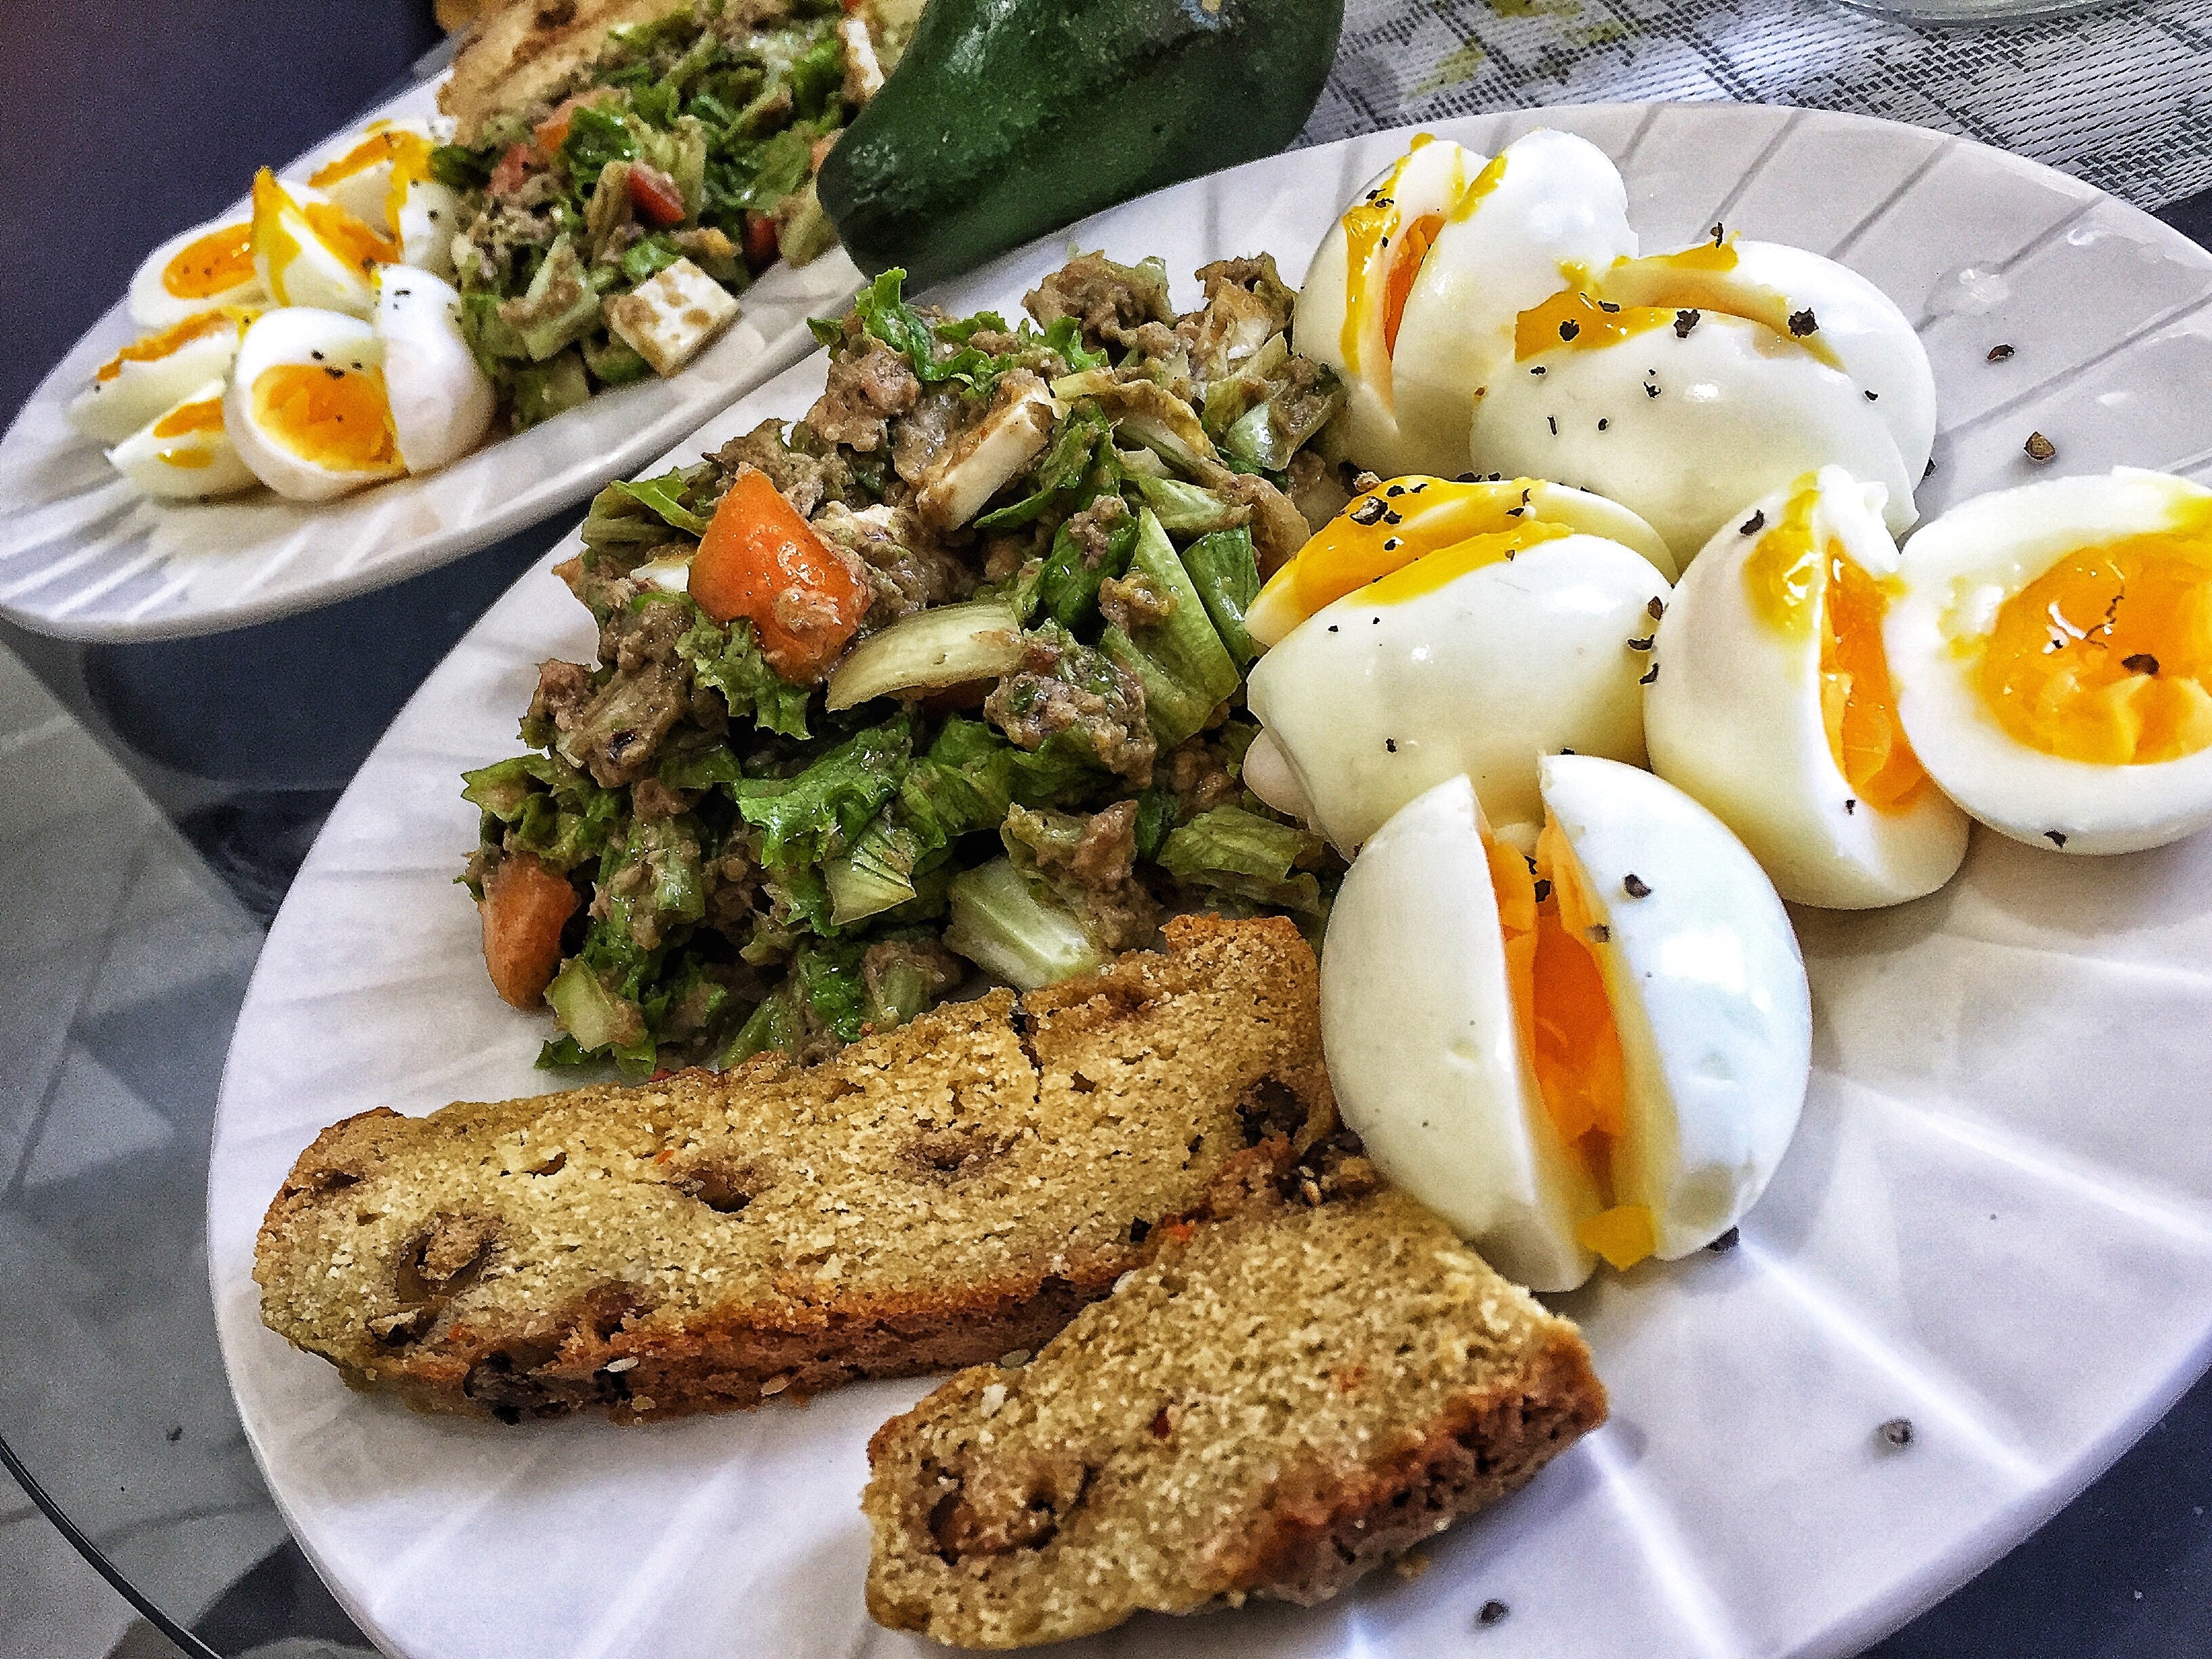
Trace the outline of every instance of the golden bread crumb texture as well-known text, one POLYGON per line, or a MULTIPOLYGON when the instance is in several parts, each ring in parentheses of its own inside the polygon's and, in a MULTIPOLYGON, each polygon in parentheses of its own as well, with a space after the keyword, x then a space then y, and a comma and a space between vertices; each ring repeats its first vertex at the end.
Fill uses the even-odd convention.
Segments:
POLYGON ((643 1087, 601 1086, 493 1104, 459 1103, 416 1120, 379 1109, 328 1128, 299 1158, 264 1219, 255 1261, 264 1322, 298 1346, 332 1360, 355 1385, 395 1389, 422 1407, 515 1418, 599 1405, 623 1420, 752 1405, 786 1390, 799 1396, 854 1377, 951 1369, 1044 1342, 1080 1308, 1157 1250, 1154 1231, 1288 1167, 1334 1121, 1319 1043, 1313 954, 1287 921, 1189 918, 1170 923, 1164 953, 1132 953, 1101 973, 1016 1000, 1006 991, 942 1008, 807 1068, 769 1054, 724 1075, 690 1071, 643 1087))
POLYGON ((1022 1367, 982 1366, 957 1376, 874 1437, 864 1508, 874 1530, 867 1604, 878 1620, 955 1645, 1000 1649, 1064 1639, 1112 1627, 1141 1608, 1181 1613, 1262 1595, 1310 1604, 1510 1491, 1606 1415, 1605 1397, 1578 1333, 1497 1274, 1411 1198, 1389 1192, 1313 1206, 1266 1202, 1178 1237, 1022 1367))

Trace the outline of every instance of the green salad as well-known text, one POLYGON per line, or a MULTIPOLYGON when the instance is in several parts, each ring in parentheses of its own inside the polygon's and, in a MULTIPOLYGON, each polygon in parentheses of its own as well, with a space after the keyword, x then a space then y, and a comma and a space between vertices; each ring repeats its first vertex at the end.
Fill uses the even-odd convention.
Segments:
POLYGON ((617 325, 620 303, 668 270, 736 295, 775 258, 802 264, 834 244, 835 233, 814 192, 814 171, 829 146, 879 82, 896 44, 873 7, 847 16, 834 0, 695 0, 660 20, 612 28, 602 55, 547 97, 488 122, 473 146, 442 145, 431 156, 434 176, 462 194, 453 252, 465 335, 518 431, 585 401, 595 391, 676 369, 703 344, 711 329, 675 322, 690 306, 664 306, 675 339, 659 346, 640 332, 654 320, 648 307, 629 330, 617 325))
POLYGON ((463 878, 480 902, 493 980, 519 1006, 550 1006, 560 1025, 544 1064, 612 1059, 628 1073, 735 1062, 771 1047, 807 1057, 911 1018, 978 974, 1027 988, 1086 970, 1151 939, 1172 913, 1286 914, 1318 933, 1342 867, 1320 841, 1245 790, 1240 764, 1257 728, 1243 710, 1243 676, 1255 654, 1242 621, 1262 580, 1347 500, 1349 482, 1308 445, 1341 399, 1329 372, 1288 349, 1291 295, 1265 257, 1206 266, 1201 307, 1176 315, 1163 266, 1082 255, 1042 282, 1018 326, 988 312, 957 320, 906 301, 896 270, 875 281, 842 319, 815 325, 830 349, 823 394, 799 422, 768 422, 694 465, 603 491, 583 523, 584 551, 558 572, 599 624, 597 664, 546 662, 520 731, 527 751, 466 775, 483 834, 463 878))

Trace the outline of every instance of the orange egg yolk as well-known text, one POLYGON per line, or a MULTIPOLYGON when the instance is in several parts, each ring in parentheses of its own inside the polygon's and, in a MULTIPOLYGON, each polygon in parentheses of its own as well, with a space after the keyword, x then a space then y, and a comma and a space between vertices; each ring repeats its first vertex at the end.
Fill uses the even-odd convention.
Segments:
POLYGON ((1613 344, 1652 329, 1674 324, 1676 313, 1672 308, 1627 307, 1596 299, 1576 288, 1567 288, 1517 316, 1516 328, 1516 359, 1524 360, 1565 346, 1582 349, 1613 344))
POLYGON ((161 282, 166 292, 180 300, 204 300, 240 287, 254 279, 254 272, 250 223, 242 222, 222 227, 192 240, 173 255, 162 269, 161 282))
POLYGON ((2000 605, 1975 675, 1978 690, 2002 727, 2023 744, 2062 758, 2107 765, 2155 763, 2197 753, 2212 744, 2212 512, 2198 506, 2172 529, 2132 536, 2069 554, 2000 605))
MULTIPOLYGON (((1301 617, 1310 616, 1332 602, 1438 552, 1480 538, 1535 529, 1529 480, 1456 483, 1419 474, 1392 480, 1353 500, 1269 579, 1267 592, 1288 590, 1301 617)), ((1547 525, 1520 544, 1568 532, 1560 526, 1547 525)))
POLYGON ((1748 282, 1737 274, 1741 258, 1732 241, 1704 242, 1674 253, 1619 259, 1596 279, 1595 287, 1608 300, 1630 307, 1662 307, 1678 313, 1686 309, 1731 316, 1761 325, 1783 340, 1790 341, 1831 368, 1841 368, 1840 361, 1819 332, 1818 318, 1778 290, 1748 282))
POLYGON ((1607 938, 1604 922, 1587 896, 1577 864, 1559 826, 1548 823, 1540 835, 1534 860, 1500 843, 1487 843, 1516 1019, 1546 1112, 1560 1137, 1581 1160, 1608 1206, 1577 1229, 1579 1242, 1621 1270, 1653 1254, 1656 1231, 1646 1206, 1613 1203, 1614 1146, 1626 1131, 1626 1082, 1622 1046, 1606 982, 1593 944, 1607 938))
POLYGON ((191 340, 228 329, 236 331, 241 326, 240 315, 234 310, 226 309, 201 313, 124 346, 114 357, 95 370, 94 380, 107 381, 119 377, 125 362, 157 361, 169 356, 191 340))
POLYGON ((255 380, 252 390, 256 426, 302 459, 334 471, 365 471, 400 470, 381 370, 335 371, 313 364, 286 364, 266 369, 255 380))
POLYGON ((1802 639, 1816 626, 1820 629, 1819 672, 1823 721, 1832 757, 1857 799, 1881 811, 1895 812, 1911 805, 1928 781, 1899 720, 1881 630, 1888 598, 1882 584, 1847 557, 1837 539, 1820 540, 1814 520, 1820 494, 1810 478, 1796 488, 1777 521, 1764 530, 1741 571, 1752 613, 1788 637, 1802 639))
POLYGON ((157 438, 168 438, 195 433, 222 429, 223 423, 221 398, 216 398, 180 405, 159 419, 152 428, 152 435, 157 438))
POLYGON ((1401 247, 1389 270, 1385 291, 1384 335, 1386 350, 1394 353, 1403 315, 1414 281, 1443 221, 1443 214, 1432 212, 1416 220, 1404 230, 1401 247))

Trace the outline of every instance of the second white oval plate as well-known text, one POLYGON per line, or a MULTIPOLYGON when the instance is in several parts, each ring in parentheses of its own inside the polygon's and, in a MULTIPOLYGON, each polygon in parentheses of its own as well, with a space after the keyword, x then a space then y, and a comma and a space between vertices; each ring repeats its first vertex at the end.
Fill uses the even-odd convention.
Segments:
MULTIPOLYGON (((1584 1325, 1614 1416, 1518 1496, 1437 1542, 1418 1581, 1382 1573, 1334 1605, 1134 1622, 1068 1652, 1081 1655, 1637 1655, 1638 1659, 1808 1659, 1851 1653, 1961 1583, 2056 1510, 2162 1411, 2212 1356, 2212 1157, 2198 1080, 2212 1071, 2212 836, 2152 854, 2078 860, 1980 836, 1960 877, 1933 899, 1875 915, 1800 915, 1816 1008, 1815 1073, 1801 1133, 1735 1250, 1609 1278, 1559 1304, 1584 1325), (1916 1429, 1903 1449, 1876 1433, 1900 1416, 1916 1429), (1478 1628, 1492 1598, 1511 1615, 1478 1628)), ((861 1603, 869 1538, 857 1507, 869 1432, 929 1385, 884 1382, 745 1414, 625 1430, 593 1419, 520 1427, 425 1417, 362 1395, 262 1328, 250 1267, 258 1220, 295 1154, 329 1121, 380 1104, 413 1113, 560 1086, 532 1065, 546 1024, 501 1006, 483 976, 473 910, 452 880, 476 836, 458 774, 509 751, 542 657, 590 655, 590 618, 542 568, 506 595, 419 692, 339 804, 276 920, 237 1027, 213 1136, 210 1255, 222 1340, 240 1412, 273 1493, 306 1551, 366 1632, 409 1659, 916 1656, 938 1650, 872 1626, 861 1603)), ((2134 465, 2212 471, 2197 403, 2212 374, 2212 258, 2136 210, 2048 170, 1952 137, 1852 118, 1718 105, 1532 111, 1437 128, 1485 152, 1543 123, 1582 131, 1620 160, 1647 249, 1688 242, 1716 222, 1845 258, 1922 320, 1945 422, 1923 510, 2030 476, 2020 447, 2032 428, 2056 441, 2062 472, 2134 465)), ((1225 255, 1272 249, 1292 279, 1340 202, 1403 146, 1400 133, 1283 156, 1170 190, 1088 221, 1073 240, 1125 259, 1160 252, 1190 304, 1194 267, 1225 255)), ((820 388, 818 360, 765 386, 680 447, 683 460, 769 416, 799 416, 820 388)), ((946 303, 1009 311, 1066 246, 1055 237, 963 283, 946 303)))
MULTIPOLYGON (((860 280, 848 255, 837 248, 799 269, 777 263, 740 297, 741 316, 725 335, 678 374, 609 392, 522 434, 493 440, 436 473, 392 480, 332 503, 295 503, 263 490, 209 502, 160 502, 142 495, 107 465, 101 447, 70 425, 64 410, 99 366, 141 332, 118 301, 41 383, 0 442, 0 615, 43 634, 123 642, 210 633, 290 614, 386 586, 465 555, 580 501, 611 479, 625 475, 813 348, 805 319, 842 310, 860 280)), ((283 171, 293 178, 344 151, 368 119, 434 116, 437 82, 410 88, 283 171)))

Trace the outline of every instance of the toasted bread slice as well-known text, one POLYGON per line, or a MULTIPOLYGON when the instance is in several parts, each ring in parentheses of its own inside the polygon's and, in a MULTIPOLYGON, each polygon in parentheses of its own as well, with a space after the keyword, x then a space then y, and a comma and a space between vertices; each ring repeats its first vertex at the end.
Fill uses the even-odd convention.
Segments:
POLYGON ((299 1346, 331 1359, 355 1384, 394 1389, 421 1407, 518 1418, 599 1404, 619 1419, 750 1406, 773 1393, 809 1394, 851 1378, 951 1369, 1039 1344, 1149 1254, 1152 1231, 1282 1170, 1334 1121, 1319 1042, 1315 958, 1290 922, 1191 917, 1170 923, 1165 953, 1131 953, 1099 974, 1016 999, 1007 992, 939 1009, 811 1067, 765 1055, 728 1074, 689 1072, 644 1087, 604 1086, 494 1104, 457 1104, 417 1120, 377 1109, 328 1128, 300 1158, 264 1221, 255 1267, 266 1323, 299 1346))
POLYGON ((689 8, 689 0, 507 0, 481 10, 439 96, 440 108, 455 119, 457 143, 477 143, 485 124, 500 112, 521 112, 553 94, 598 58, 611 27, 647 22, 689 8))
POLYGON ((956 1376, 873 1437, 864 1508, 874 1531, 867 1604, 878 1621, 964 1647, 1009 1649, 1109 1629, 1142 1608, 1181 1613, 1263 1595, 1310 1604, 1330 1596, 1380 1563, 1510 1492, 1606 1415, 1606 1399, 1577 1331, 1496 1274, 1423 1206, 1400 1194, 1376 1193, 1317 1205, 1261 1201, 1228 1219, 1179 1231, 1155 1261, 1082 1313, 1025 1366, 981 1366, 956 1376))

